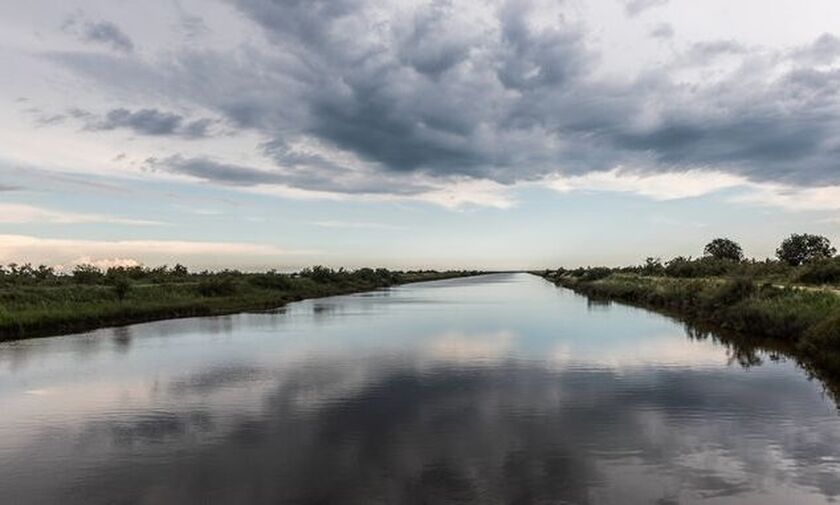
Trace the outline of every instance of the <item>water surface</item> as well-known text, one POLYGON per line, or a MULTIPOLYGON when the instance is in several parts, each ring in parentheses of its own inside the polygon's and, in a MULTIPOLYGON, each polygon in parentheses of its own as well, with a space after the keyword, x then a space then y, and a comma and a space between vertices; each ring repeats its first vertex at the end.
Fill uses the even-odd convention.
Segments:
POLYGON ((299 302, 276 312, 158 322, 83 334, 0 345, 0 502, 17 504, 352 503, 793 504, 825 504, 840 498, 840 421, 835 404, 792 362, 753 355, 748 369, 722 343, 689 338, 681 325, 660 315, 619 305, 597 305, 528 274, 500 274, 409 285, 372 293, 299 302))

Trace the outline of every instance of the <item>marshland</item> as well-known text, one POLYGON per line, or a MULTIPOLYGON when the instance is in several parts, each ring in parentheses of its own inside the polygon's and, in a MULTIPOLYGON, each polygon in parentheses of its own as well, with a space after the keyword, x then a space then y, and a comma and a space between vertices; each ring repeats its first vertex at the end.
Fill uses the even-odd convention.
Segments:
POLYGON ((58 334, 167 318, 216 315, 242 311, 275 309, 296 300, 371 290, 405 283, 470 275, 478 272, 457 271, 439 272, 430 270, 405 272, 366 268, 351 271, 318 266, 291 273, 276 272, 248 273, 235 270, 191 272, 182 265, 148 268, 140 266, 100 268, 87 264, 78 265, 70 272, 62 273, 43 265, 36 267, 27 263, 0 266, 0 341, 58 334))

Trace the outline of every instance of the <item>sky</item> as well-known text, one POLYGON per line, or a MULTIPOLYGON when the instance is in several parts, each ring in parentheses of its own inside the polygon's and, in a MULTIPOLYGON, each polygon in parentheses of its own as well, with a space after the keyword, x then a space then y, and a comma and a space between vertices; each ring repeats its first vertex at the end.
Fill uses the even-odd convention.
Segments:
POLYGON ((767 258, 784 237, 795 232, 820 233, 840 243, 840 4, 834 0, 705 0, 147 0, 33 0, 0 4, 0 262, 44 263, 66 269, 76 265, 185 264, 193 268, 294 269, 316 264, 350 267, 523 269, 564 266, 638 264, 646 257, 698 256, 708 240, 722 235, 740 241, 748 256, 767 258))

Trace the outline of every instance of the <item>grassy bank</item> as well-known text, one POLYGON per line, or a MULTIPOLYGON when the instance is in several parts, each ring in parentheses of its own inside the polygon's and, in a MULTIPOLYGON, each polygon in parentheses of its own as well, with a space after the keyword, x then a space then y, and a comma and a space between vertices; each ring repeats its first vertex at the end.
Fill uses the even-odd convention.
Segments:
POLYGON ((539 274, 556 284, 598 300, 614 300, 659 311, 707 329, 711 328, 724 334, 731 343, 762 341, 770 349, 782 348, 799 359, 815 375, 835 385, 840 377, 840 294, 832 288, 817 288, 781 282, 786 279, 799 278, 803 271, 785 272, 785 276, 751 277, 728 275, 714 277, 692 278, 657 276, 617 269, 596 268, 588 269, 546 271, 539 274))
POLYGON ((0 271, 0 341, 62 334, 118 325, 171 318, 214 315, 278 307, 296 300, 372 290, 400 284, 472 275, 478 273, 459 271, 444 272, 430 271, 396 272, 383 269, 339 270, 317 267, 296 274, 268 273, 243 273, 234 271, 191 273, 182 267, 170 269, 118 268, 102 271, 89 267, 78 268, 72 275, 58 275, 50 270, 13 265, 0 271))

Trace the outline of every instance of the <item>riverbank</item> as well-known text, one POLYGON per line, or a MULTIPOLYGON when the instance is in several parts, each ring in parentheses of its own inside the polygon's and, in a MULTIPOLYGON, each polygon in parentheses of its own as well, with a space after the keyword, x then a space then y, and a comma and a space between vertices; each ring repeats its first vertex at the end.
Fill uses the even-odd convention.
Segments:
POLYGON ((106 273, 91 270, 71 276, 21 277, 0 284, 0 341, 51 336, 164 319, 227 314, 251 310, 265 310, 280 307, 288 303, 305 299, 369 291, 409 283, 478 275, 475 271, 429 271, 395 272, 382 269, 364 269, 351 272, 317 267, 294 275, 273 272, 254 274, 230 272, 193 274, 183 271, 124 269, 106 273))
POLYGON ((840 297, 835 290, 787 286, 741 278, 699 278, 686 279, 648 276, 617 272, 601 272, 596 275, 584 269, 579 275, 566 271, 544 271, 537 274, 558 285, 597 300, 616 301, 661 312, 707 329, 718 330, 735 338, 742 337, 754 342, 758 339, 764 340, 770 347, 782 347, 801 361, 815 375, 823 377, 834 383, 840 378, 840 297))

